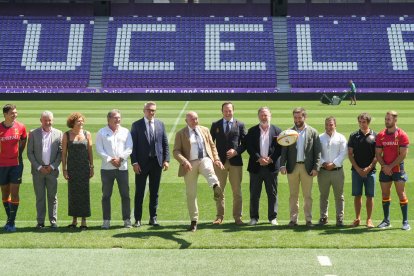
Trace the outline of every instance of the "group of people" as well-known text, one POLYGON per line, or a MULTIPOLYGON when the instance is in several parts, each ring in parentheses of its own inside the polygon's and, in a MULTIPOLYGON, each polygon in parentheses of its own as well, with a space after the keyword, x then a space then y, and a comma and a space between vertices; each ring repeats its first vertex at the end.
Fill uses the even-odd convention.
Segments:
MULTIPOLYGON (((402 230, 410 230, 408 219, 408 201, 405 191, 406 173, 404 167, 404 160, 408 151, 409 140, 407 134, 397 126, 398 113, 394 111, 386 112, 384 129, 377 134, 370 128, 371 116, 365 112, 357 116, 359 129, 351 134, 348 140, 336 130, 336 117, 330 116, 325 119, 325 131, 321 134, 306 123, 307 113, 304 108, 295 108, 292 113, 294 126, 290 128, 299 134, 296 143, 283 147, 276 142, 281 129, 271 123, 271 110, 267 107, 258 108, 258 124, 246 130, 245 124, 234 117, 234 105, 230 102, 223 102, 221 109, 223 117, 212 124, 210 128, 199 125, 198 114, 191 110, 185 117, 186 126, 175 134, 173 155, 179 164, 178 176, 183 177, 186 187, 187 204, 190 220, 189 231, 196 231, 199 218, 197 198, 197 182, 200 174, 204 177, 212 190, 217 212, 213 224, 223 224, 225 205, 224 191, 228 180, 231 186, 233 198, 233 218, 236 225, 244 225, 242 218, 242 198, 243 152, 247 150, 250 194, 249 225, 256 225, 259 221, 259 204, 263 182, 268 199, 267 219, 271 225, 278 225, 278 174, 287 175, 290 194, 289 200, 290 216, 289 227, 298 227, 299 211, 299 192, 302 187, 306 227, 313 227, 312 216, 312 194, 313 178, 317 178, 320 195, 320 217, 317 225, 322 226, 328 224, 328 200, 331 187, 335 198, 336 216, 336 226, 344 227, 344 178, 343 163, 347 155, 352 165, 352 193, 354 197, 355 219, 351 225, 357 228, 361 223, 362 195, 365 189, 367 215, 366 227, 373 228, 372 213, 374 202, 377 162, 381 167, 379 177, 382 193, 383 220, 377 227, 382 228, 390 227, 390 194, 393 181, 399 198, 403 218, 402 230)), ((6 231, 16 231, 15 220, 19 202, 19 190, 23 169, 22 156, 28 135, 27 155, 30 162, 36 199, 37 229, 45 227, 47 201, 50 227, 57 228, 57 180, 61 162, 63 175, 68 182, 68 215, 73 218, 69 228, 77 228, 78 218, 81 218, 80 230, 87 229, 86 218, 91 215, 90 203, 89 180, 94 174, 92 135, 84 129, 85 117, 77 112, 70 114, 67 120, 68 131, 63 133, 53 127, 53 113, 44 110, 40 118, 41 126, 27 134, 25 126, 16 120, 17 112, 15 105, 8 104, 3 107, 4 120, 0 126, 0 182, 3 203, 7 216, 6 231)), ((99 130, 96 136, 96 151, 101 158, 103 229, 109 229, 111 224, 111 196, 116 179, 121 198, 122 216, 126 228, 142 226, 142 207, 147 180, 149 193, 149 225, 160 226, 157 219, 158 195, 162 172, 169 169, 170 152, 164 123, 155 118, 157 105, 153 102, 146 102, 143 109, 144 117, 133 123, 130 131, 121 125, 121 112, 115 108, 107 113, 107 126, 99 130), (134 224, 131 223, 128 171, 128 157, 135 175, 134 224)))

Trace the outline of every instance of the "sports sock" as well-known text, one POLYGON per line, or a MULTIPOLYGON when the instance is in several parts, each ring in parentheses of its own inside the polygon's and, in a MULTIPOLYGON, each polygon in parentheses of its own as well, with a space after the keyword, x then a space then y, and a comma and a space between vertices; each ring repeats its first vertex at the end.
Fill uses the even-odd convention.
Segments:
POLYGON ((7 223, 9 222, 10 216, 10 201, 8 200, 4 201, 6 200, 3 200, 3 203, 7 217, 7 223))
POLYGON ((384 216, 384 220, 388 222, 390 222, 390 207, 391 199, 389 198, 383 198, 382 203, 384 216))
POLYGON ((9 225, 13 225, 15 224, 15 220, 19 204, 19 202, 11 202, 10 205, 10 214, 9 225))
POLYGON ((408 200, 406 197, 405 199, 400 201, 400 205, 402 213, 403 218, 403 222, 407 221, 408 219, 408 200))

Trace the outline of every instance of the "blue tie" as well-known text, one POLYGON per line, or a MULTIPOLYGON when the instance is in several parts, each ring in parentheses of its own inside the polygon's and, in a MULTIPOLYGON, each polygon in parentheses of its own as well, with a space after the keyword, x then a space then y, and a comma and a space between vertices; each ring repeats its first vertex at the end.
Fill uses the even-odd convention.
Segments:
POLYGON ((153 157, 155 156, 155 142, 153 129, 151 125, 152 125, 152 121, 149 121, 148 123, 149 129, 149 133, 150 149, 150 156, 153 157))
POLYGON ((199 135, 198 134, 195 129, 193 129, 196 139, 198 150, 198 159, 202 159, 203 157, 203 145, 199 135))
POLYGON ((231 122, 227 121, 226 122, 225 134, 228 134, 230 130, 230 123, 231 122))

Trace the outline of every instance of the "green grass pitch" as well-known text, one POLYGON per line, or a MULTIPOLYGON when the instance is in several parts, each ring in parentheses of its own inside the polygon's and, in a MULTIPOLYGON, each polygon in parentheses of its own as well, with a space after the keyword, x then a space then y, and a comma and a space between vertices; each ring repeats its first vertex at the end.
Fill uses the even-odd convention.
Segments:
MULTIPOLYGON (((159 203, 158 218, 163 227, 153 228, 146 225, 140 228, 126 229, 122 228, 119 194, 115 186, 112 199, 112 226, 110 230, 101 230, 102 216, 101 205, 100 160, 94 151, 95 175, 91 180, 91 193, 92 215, 88 220, 89 230, 83 232, 66 229, 71 219, 67 214, 67 187, 63 176, 59 178, 58 198, 59 202, 58 223, 60 227, 56 230, 35 230, 36 220, 35 201, 30 172, 30 165, 24 152, 25 168, 20 193, 21 202, 17 216, 17 233, 0 232, 0 250, 0 256, 4 257, 7 251, 30 260, 32 254, 60 256, 58 252, 43 249, 83 249, 70 258, 87 258, 90 249, 94 249, 95 254, 107 254, 101 249, 147 249, 133 253, 150 258, 166 257, 166 266, 172 265, 171 255, 179 254, 172 260, 177 260, 184 254, 169 249, 211 249, 206 251, 191 251, 190 256, 196 257, 203 254, 220 256, 232 266, 229 249, 241 249, 240 260, 249 261, 256 266, 264 265, 266 259, 262 252, 268 252, 275 262, 274 267, 262 270, 265 275, 277 271, 277 263, 292 262, 293 269, 281 271, 281 274, 296 274, 300 266, 294 257, 301 253, 301 260, 306 263, 307 254, 316 255, 325 250, 340 262, 342 257, 347 260, 348 268, 357 266, 356 259, 365 255, 362 271, 345 269, 338 266, 336 270, 321 269, 316 260, 315 270, 309 270, 307 274, 317 275, 348 272, 357 275, 365 271, 366 266, 378 264, 382 253, 397 259, 396 249, 406 248, 403 255, 407 262, 413 254, 414 240, 413 231, 401 231, 401 214, 396 193, 392 192, 391 218, 393 227, 386 230, 347 227, 340 229, 331 224, 327 227, 307 229, 304 225, 292 230, 286 226, 289 220, 288 200, 289 194, 286 176, 279 175, 279 226, 273 227, 266 221, 266 193, 262 191, 260 210, 261 219, 259 225, 238 227, 234 225, 231 213, 232 200, 231 189, 226 187, 226 210, 224 224, 215 227, 211 223, 215 216, 215 206, 212 193, 203 178, 199 178, 198 199, 201 223, 197 232, 189 233, 185 230, 189 222, 185 196, 185 187, 183 179, 177 177, 178 163, 171 157, 170 169, 162 175, 159 203), (384 250, 369 253, 373 248, 384 250), (160 252, 151 249, 168 249, 160 252), (17 248, 31 249, 23 252, 17 248)), ((349 106, 346 101, 339 106, 327 106, 315 101, 233 101, 235 108, 235 117, 245 122, 247 128, 257 124, 257 109, 261 106, 268 106, 272 112, 272 123, 285 130, 293 124, 291 110, 300 105, 307 109, 309 118, 307 122, 320 132, 324 132, 324 118, 331 115, 337 117, 337 130, 348 138, 350 133, 358 129, 356 116, 362 112, 368 112, 374 117, 370 127, 377 132, 384 128, 384 117, 387 110, 396 110, 399 114, 398 126, 404 129, 414 142, 414 130, 412 121, 414 101, 359 101, 357 106, 349 106)), ((115 107, 122 111, 122 125, 129 128, 134 121, 142 117, 143 101, 50 101, 46 102, 28 101, 15 101, 20 119, 29 129, 39 127, 39 115, 44 109, 54 112, 56 128, 66 131, 66 117, 73 111, 82 112, 86 117, 85 129, 90 130, 95 141, 96 132, 106 124, 106 113, 115 107)), ((175 132, 184 126, 185 112, 192 110, 198 112, 200 124, 209 127, 212 121, 221 118, 221 101, 158 101, 156 117, 163 121, 170 136, 170 148, 172 152, 175 132)), ((351 183, 350 164, 347 159, 344 163, 345 171, 345 223, 350 224, 354 218, 353 198, 351 194, 351 183)), ((245 165, 243 179, 243 217, 245 222, 249 222, 249 178, 245 165)), ((406 190, 409 200, 414 199, 411 178, 414 174, 413 155, 409 152, 406 162, 409 179, 406 190)), ((382 220, 381 191, 377 182, 373 217, 375 225, 382 220)), ((319 219, 319 192, 315 178, 313 190, 313 223, 319 219)), ((135 188, 132 168, 130 169, 131 209, 135 188)), ((332 224, 335 214, 333 196, 331 192, 329 212, 332 224)), ((148 223, 148 197, 144 202, 143 223, 148 223)), ((169 274, 187 274, 184 263, 180 269, 169 274)), ((405 273, 397 268, 389 268, 388 273, 405 273)), ((413 209, 409 204, 409 219, 413 223, 413 209)), ((301 198, 300 224, 304 224, 301 198)), ((0 211, 0 221, 6 218, 2 207, 0 211)), ((364 225, 366 215, 363 203, 362 220, 364 225)), ((246 165, 248 156, 246 151, 243 155, 246 165)), ((376 274, 383 274, 375 269, 370 271, 376 274)), ((254 273, 243 265, 244 271, 254 273)), ((384 267, 393 266, 382 261, 384 267)), ((8 102, 0 101, 2 106, 8 102)))

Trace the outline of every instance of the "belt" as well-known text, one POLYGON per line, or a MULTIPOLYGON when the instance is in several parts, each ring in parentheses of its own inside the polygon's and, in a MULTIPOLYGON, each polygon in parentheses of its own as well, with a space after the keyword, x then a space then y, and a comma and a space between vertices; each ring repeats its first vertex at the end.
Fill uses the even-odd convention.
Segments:
MULTIPOLYGON (((342 167, 338 167, 331 170, 327 170, 330 171, 337 171, 342 169, 342 167)), ((325 168, 321 167, 321 169, 326 170, 325 168)))
POLYGON ((299 164, 304 164, 306 162, 300 161, 295 163, 299 164))

